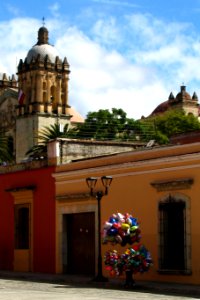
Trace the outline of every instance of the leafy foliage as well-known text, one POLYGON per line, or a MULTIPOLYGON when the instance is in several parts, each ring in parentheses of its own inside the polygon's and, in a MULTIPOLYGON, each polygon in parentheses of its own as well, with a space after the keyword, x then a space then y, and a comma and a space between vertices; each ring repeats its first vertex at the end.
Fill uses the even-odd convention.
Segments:
POLYGON ((65 125, 63 129, 64 130, 61 130, 60 125, 56 123, 57 124, 49 125, 51 126, 46 126, 40 131, 38 136, 37 137, 38 141, 39 139, 39 143, 33 146, 26 154, 31 158, 37 159, 46 158, 47 154, 47 145, 49 141, 55 139, 59 137, 67 137, 68 133, 68 125, 65 125))
POLYGON ((41 131, 38 136, 39 143, 31 148, 27 153, 31 158, 45 158, 47 155, 47 144, 49 140, 60 137, 64 137, 80 139, 114 140, 123 141, 138 141, 147 142, 153 139, 159 144, 165 144, 169 143, 169 140, 172 135, 179 133, 187 132, 200 129, 200 124, 197 117, 196 117, 191 114, 187 115, 182 110, 172 110, 158 116, 150 118, 144 118, 140 120, 135 120, 131 118, 127 118, 127 114, 122 109, 112 108, 112 111, 100 109, 98 112, 90 112, 88 113, 84 123, 78 124, 72 129, 68 130, 68 126, 65 126, 63 132, 61 132, 59 124, 44 127, 41 131))
POLYGON ((89 112, 86 118, 85 123, 77 125, 74 129, 70 131, 70 136, 76 138, 80 138, 104 140, 119 140, 123 141, 138 140, 145 142, 154 139, 157 143, 162 144, 168 143, 171 136, 178 133, 187 132, 200 129, 200 124, 197 118, 191 114, 187 115, 181 110, 172 110, 158 116, 150 118, 144 118, 140 120, 135 120, 127 117, 126 113, 121 109, 113 108, 111 112, 108 110, 100 110, 96 112, 89 112))
POLYGON ((140 123, 132 119, 127 118, 126 113, 121 109, 112 108, 112 111, 100 109, 99 111, 95 112, 89 112, 84 123, 82 124, 78 124, 70 133, 70 137, 81 138, 91 139, 106 140, 122 140, 131 139, 135 140, 137 134, 141 132, 143 128, 140 128, 140 123))
POLYGON ((9 137, 5 136, 4 134, 0 134, 0 164, 11 162, 13 159, 12 148, 10 144, 10 140, 9 137))
POLYGON ((174 111, 169 111, 164 114, 157 117, 154 120, 156 131, 155 137, 158 143, 168 143, 171 136, 175 134, 183 133, 192 131, 200 129, 200 123, 197 117, 196 117, 192 114, 190 114, 186 115, 184 111, 180 110, 172 110, 174 111))

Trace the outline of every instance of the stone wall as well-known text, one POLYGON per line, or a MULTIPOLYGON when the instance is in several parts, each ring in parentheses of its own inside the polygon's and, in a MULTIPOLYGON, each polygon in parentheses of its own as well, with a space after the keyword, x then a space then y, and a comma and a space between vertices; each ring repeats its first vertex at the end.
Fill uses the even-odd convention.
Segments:
POLYGON ((116 142, 100 141, 86 140, 64 139, 55 139, 57 140, 50 141, 48 147, 48 160, 50 165, 55 165, 68 163, 74 161, 91 158, 114 154, 119 153, 132 151, 138 148, 145 146, 145 144, 138 142, 116 142))
MULTIPOLYGON (((38 133, 46 127, 50 127, 48 126, 53 125, 58 122, 58 116, 54 115, 42 114, 32 114, 34 115, 26 114, 28 115, 20 116, 18 117, 16 123, 16 162, 19 163, 24 160, 27 156, 26 154, 28 150, 30 150, 38 141, 38 133)), ((67 116, 59 117, 59 123, 63 125, 63 126, 69 123, 69 119, 67 116)))

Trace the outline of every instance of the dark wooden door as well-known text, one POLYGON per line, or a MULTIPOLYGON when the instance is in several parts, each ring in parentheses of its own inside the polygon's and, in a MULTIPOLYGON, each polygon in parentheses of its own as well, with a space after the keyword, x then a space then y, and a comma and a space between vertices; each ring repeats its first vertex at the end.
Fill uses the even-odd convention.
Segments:
POLYGON ((88 213, 79 213, 66 215, 66 219, 67 247, 67 273, 75 274, 94 275, 95 273, 95 219, 93 211, 88 213))
POLYGON ((30 272, 31 270, 31 242, 30 238, 31 234, 31 221, 30 217, 31 215, 31 211, 30 204, 28 203, 26 204, 17 204, 14 206, 15 226, 15 239, 14 260, 14 271, 26 272, 30 272))
POLYGON ((160 206, 162 213, 162 225, 163 231, 162 229, 163 251, 162 264, 162 268, 172 270, 185 270, 185 203, 181 201, 175 202, 171 202, 165 203, 160 206))

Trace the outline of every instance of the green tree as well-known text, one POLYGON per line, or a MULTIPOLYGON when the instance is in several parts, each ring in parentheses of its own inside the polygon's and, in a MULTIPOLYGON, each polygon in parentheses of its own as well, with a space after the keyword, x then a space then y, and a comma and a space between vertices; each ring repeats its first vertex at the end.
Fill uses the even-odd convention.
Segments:
POLYGON ((139 129, 138 133, 140 140, 144 142, 148 142, 150 140, 155 139, 156 132, 154 120, 148 119, 142 118, 144 119, 142 119, 138 121, 139 125, 139 129))
POLYGON ((155 131, 155 139, 160 143, 168 143, 171 136, 175 134, 188 132, 200 129, 200 123, 197 117, 196 117, 192 114, 186 114, 184 111, 180 110, 171 110, 162 115, 155 117, 152 121, 154 122, 156 130, 155 131))
POLYGON ((103 110, 103 108, 96 112, 89 112, 83 124, 78 124, 70 133, 70 137, 81 138, 91 139, 106 140, 118 140, 135 139, 136 134, 141 131, 140 124, 136 120, 127 118, 127 115, 122 109, 112 108, 111 112, 107 109, 103 110))
POLYGON ((68 126, 65 126, 64 130, 60 132, 60 126, 56 124, 44 128, 40 133, 38 137, 39 143, 31 148, 27 153, 28 157, 36 158, 47 157, 47 144, 50 139, 54 139, 60 137, 64 137, 80 139, 114 140, 127 141, 136 141, 147 142, 153 139, 159 144, 168 144, 171 136, 178 133, 187 132, 200 129, 200 124, 197 117, 196 117, 191 114, 187 115, 182 110, 171 110, 164 114, 150 118, 143 118, 140 120, 135 120, 131 118, 127 118, 127 114, 122 109, 112 108, 112 111, 100 109, 98 112, 90 112, 88 113, 84 123, 78 124, 72 129, 68 130, 68 126))
POLYGON ((47 145, 49 141, 55 139, 59 137, 67 137, 68 135, 68 124, 63 127, 63 130, 61 130, 60 125, 56 123, 55 124, 48 126, 46 126, 40 131, 38 136, 36 137, 39 142, 30 149, 26 154, 30 158, 37 159, 46 158, 47 156, 47 145))

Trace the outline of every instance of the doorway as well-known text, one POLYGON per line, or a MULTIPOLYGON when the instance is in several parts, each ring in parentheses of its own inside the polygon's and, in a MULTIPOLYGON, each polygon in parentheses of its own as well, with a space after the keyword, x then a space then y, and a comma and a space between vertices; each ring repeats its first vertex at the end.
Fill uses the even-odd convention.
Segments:
POLYGON ((62 247, 63 259, 63 272, 69 274, 90 275, 94 276, 95 272, 95 212, 83 212, 85 213, 63 214, 63 243, 62 247))
POLYGON ((30 204, 20 204, 14 206, 15 228, 15 239, 14 260, 14 271, 19 271, 30 272, 31 270, 31 255, 30 228, 31 228, 30 223, 31 222, 30 217, 30 204))
POLYGON ((171 196, 166 203, 160 203, 159 207, 160 217, 160 238, 161 242, 160 249, 160 265, 161 269, 168 270, 185 270, 186 266, 185 262, 186 252, 185 254, 186 246, 185 248, 186 242, 186 235, 185 230, 186 226, 185 213, 185 202, 180 200, 176 201, 171 196))

